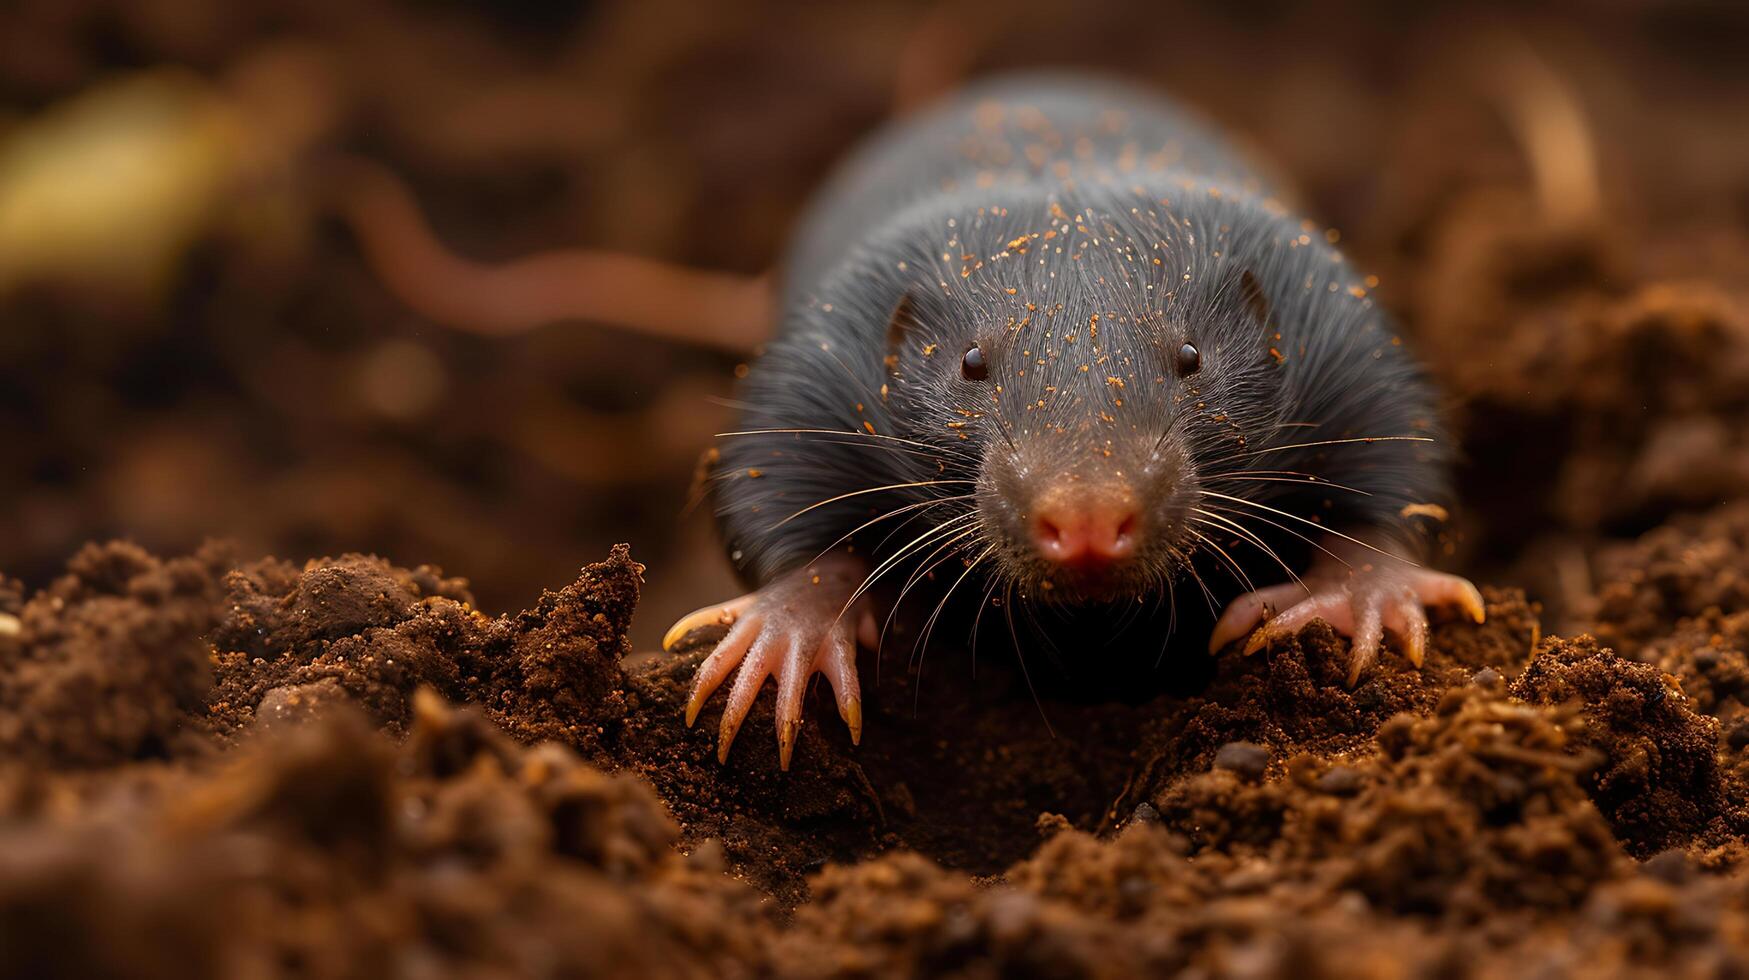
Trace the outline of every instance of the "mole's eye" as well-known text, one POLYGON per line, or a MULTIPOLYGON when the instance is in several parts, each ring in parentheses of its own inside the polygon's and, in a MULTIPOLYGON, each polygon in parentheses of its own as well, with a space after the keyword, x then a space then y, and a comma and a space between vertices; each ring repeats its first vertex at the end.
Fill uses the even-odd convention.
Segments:
POLYGON ((1191 344, 1185 343, 1178 350, 1176 355, 1175 366, 1178 375, 1182 377, 1196 373, 1199 369, 1201 364, 1201 356, 1197 348, 1191 344))
POLYGON ((972 381, 982 381, 987 377, 988 369, 986 358, 980 347, 974 344, 965 351, 962 361, 962 374, 965 379, 972 381))

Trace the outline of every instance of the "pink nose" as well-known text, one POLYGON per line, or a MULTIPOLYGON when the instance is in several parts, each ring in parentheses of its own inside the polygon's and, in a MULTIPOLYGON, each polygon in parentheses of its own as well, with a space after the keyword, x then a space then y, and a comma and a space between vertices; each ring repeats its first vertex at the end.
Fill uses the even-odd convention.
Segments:
POLYGON ((1135 507, 1126 497, 1113 498, 1075 499, 1066 494, 1054 494, 1035 506, 1032 531, 1035 547, 1044 558, 1059 565, 1102 566, 1128 558, 1134 553, 1138 519, 1135 507))

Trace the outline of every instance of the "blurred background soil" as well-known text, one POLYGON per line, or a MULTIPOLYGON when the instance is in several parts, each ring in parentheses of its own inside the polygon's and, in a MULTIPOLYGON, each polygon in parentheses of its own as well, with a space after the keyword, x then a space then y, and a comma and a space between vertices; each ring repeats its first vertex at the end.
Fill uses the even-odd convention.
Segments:
POLYGON ((231 975, 617 971, 1119 975, 1129 968, 1262 975, 1311 964, 1354 973, 1742 969, 1749 916, 1741 874, 1749 714, 1749 6, 1693 0, 1520 3, 692 3, 14 0, 0 13, 0 569, 0 959, 15 975, 231 975), (749 279, 773 269, 791 222, 834 159, 877 124, 970 76, 1043 66, 1092 68, 1160 87, 1213 116, 1287 179, 1301 208, 1369 270, 1443 387, 1464 458, 1442 563, 1492 587, 1488 627, 1441 626, 1427 673, 1391 669, 1351 692, 1332 686, 1335 640, 1316 629, 1277 657, 1220 663, 1206 692, 1121 706, 1046 702, 1054 739, 1013 677, 945 668, 919 691, 899 670, 871 692, 869 745, 810 720, 791 777, 776 776, 763 705, 722 770, 703 731, 678 727, 680 692, 698 655, 643 657, 678 613, 736 591, 691 490, 695 461, 726 423, 753 287, 732 278, 654 280, 712 343, 664 341, 609 315, 656 291, 618 275, 555 318, 496 310, 481 267, 449 265, 358 193, 409 190, 438 241, 481 264, 582 248, 749 279), (443 325, 467 317, 532 328, 492 337, 443 325))
POLYGON ((0 569, 41 585, 83 541, 124 535, 154 550, 187 551, 212 534, 238 540, 244 552, 304 556, 360 549, 466 571, 486 609, 513 609, 616 541, 632 540, 653 572, 637 635, 648 646, 666 619, 730 589, 702 508, 686 509, 693 463, 726 421, 735 357, 594 323, 563 322, 504 339, 437 328, 385 288, 335 204, 331 176, 342 153, 378 162, 409 185, 443 243, 483 262, 584 246, 743 275, 771 269, 791 221, 834 158, 879 122, 974 73, 1081 65, 1156 85, 1207 111, 1289 178, 1308 214, 1338 231, 1444 374, 1471 457, 1465 497, 1481 557, 1503 564, 1525 558, 1527 537, 1645 529, 1676 508, 1705 506, 1749 480, 1740 419, 1743 359, 1720 355, 1742 294, 1749 124, 1742 7, 1718 3, 1428 4, 945 4, 301 2, 21 0, 0 12, 0 242, 0 569), (1644 325, 1671 315, 1695 321, 1674 339, 1644 325))

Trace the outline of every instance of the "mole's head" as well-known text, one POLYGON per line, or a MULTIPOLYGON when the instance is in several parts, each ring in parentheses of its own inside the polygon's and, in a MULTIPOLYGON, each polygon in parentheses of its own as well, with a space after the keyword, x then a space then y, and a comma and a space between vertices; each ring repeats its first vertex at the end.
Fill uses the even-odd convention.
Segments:
POLYGON ((1255 276, 1234 263, 1204 260, 1189 272, 1185 261, 1073 260, 1054 254, 1048 264, 1019 267, 1025 275, 974 290, 948 279, 945 289, 915 291, 899 305, 888 340, 895 384, 889 407, 904 436, 958 453, 960 478, 972 480, 964 521, 976 529, 971 552, 1025 596, 1066 603, 1106 602, 1153 595, 1217 536, 1228 540, 1226 507, 1202 492, 1208 475, 1237 467, 1247 439, 1276 424, 1280 380, 1268 330, 1268 304, 1255 276))

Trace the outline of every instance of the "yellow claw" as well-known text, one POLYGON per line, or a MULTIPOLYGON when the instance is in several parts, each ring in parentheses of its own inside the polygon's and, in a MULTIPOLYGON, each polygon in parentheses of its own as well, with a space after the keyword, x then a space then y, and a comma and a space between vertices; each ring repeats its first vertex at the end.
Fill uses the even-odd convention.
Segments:
POLYGON ((1365 665, 1358 661, 1353 660, 1351 655, 1351 661, 1346 680, 1346 688, 1352 691, 1357 685, 1360 677, 1364 670, 1365 665))
POLYGON ((1268 626, 1264 625, 1253 631, 1243 650, 1243 654, 1247 656, 1255 654, 1266 647, 1273 638, 1272 633, 1268 626))
POLYGON ((1217 623, 1216 628, 1211 633, 1208 645, 1208 652, 1211 656, 1217 654, 1230 643, 1244 635, 1243 629, 1235 631, 1232 627, 1224 627, 1221 623, 1217 623))
POLYGON ((727 724, 728 717, 725 713, 724 724, 720 727, 717 748, 717 756, 719 764, 726 764, 738 727, 727 724))
POLYGON ((708 605, 687 614, 673 624, 663 637, 662 646, 665 651, 670 650, 694 630, 711 625, 732 625, 739 617, 741 613, 753 600, 755 594, 748 594, 726 602, 708 605))
POLYGON ((1477 588, 1471 583, 1465 581, 1460 600, 1460 607, 1478 624, 1485 622, 1486 615, 1485 602, 1483 597, 1477 588))
POLYGON ((1409 635, 1406 639, 1406 655, 1412 666, 1418 669, 1422 668, 1425 657, 1425 646, 1427 637, 1424 630, 1411 630, 1409 635))
POLYGON ((860 699, 853 699, 846 706, 843 713, 844 720, 849 730, 853 745, 859 745, 862 732, 863 718, 860 699))
POLYGON ((778 733, 780 760, 780 770, 785 772, 789 769, 797 734, 800 724, 799 720, 797 721, 780 725, 778 733))

